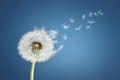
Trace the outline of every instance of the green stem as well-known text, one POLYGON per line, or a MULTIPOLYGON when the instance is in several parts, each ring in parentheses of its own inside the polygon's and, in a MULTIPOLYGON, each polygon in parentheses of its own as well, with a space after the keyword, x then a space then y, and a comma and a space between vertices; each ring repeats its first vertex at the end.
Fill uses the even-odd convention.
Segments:
POLYGON ((30 80, 34 80, 34 74, 35 62, 32 62, 31 66, 30 75, 30 80))

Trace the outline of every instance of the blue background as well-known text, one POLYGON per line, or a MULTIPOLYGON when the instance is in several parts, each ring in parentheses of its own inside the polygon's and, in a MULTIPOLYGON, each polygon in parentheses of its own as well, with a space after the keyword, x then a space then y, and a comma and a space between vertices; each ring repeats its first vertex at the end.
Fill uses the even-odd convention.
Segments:
POLYGON ((27 62, 24 60, 19 56, 17 48, 18 42, 22 35, 27 32, 31 30, 33 30, 33 26, 38 26, 39 29, 42 25, 46 25, 47 28, 52 29, 58 29, 60 33, 61 32, 65 32, 60 28, 61 24, 65 22, 69 17, 76 17, 83 13, 83 11, 87 10, 90 11, 102 10, 104 13, 103 17, 97 18, 97 22, 94 26, 94 31, 90 31, 82 30, 82 36, 80 32, 76 33, 68 32, 69 36, 73 39, 68 39, 68 41, 64 42, 63 42, 65 47, 64 47, 62 51, 58 53, 48 61, 44 63, 38 63, 36 64, 35 73, 35 80, 120 80, 120 15, 120 4, 119 0, 64 0, 0 0, 0 45, 1 43, 0 50, 0 80, 29 80, 30 62, 27 62))

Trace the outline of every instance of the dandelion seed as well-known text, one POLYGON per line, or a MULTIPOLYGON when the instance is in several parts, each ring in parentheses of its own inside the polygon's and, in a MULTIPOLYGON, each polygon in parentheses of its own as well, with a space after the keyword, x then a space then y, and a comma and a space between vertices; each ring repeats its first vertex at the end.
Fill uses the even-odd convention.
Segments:
POLYGON ((93 15, 92 11, 90 14, 89 12, 89 17, 92 17, 93 15))
POLYGON ((94 15, 97 16, 98 15, 95 11, 94 15))
POLYGON ((92 28, 88 25, 87 24, 86 29, 89 29, 92 28))
POLYGON ((77 31, 81 29, 82 28, 81 24, 80 26, 73 29, 76 31, 77 31))
POLYGON ((50 35, 53 39, 57 37, 58 33, 58 32, 54 30, 50 30, 49 33, 50 35))
POLYGON ((66 40, 69 38, 65 35, 63 35, 63 39, 66 40))
POLYGON ((84 13, 82 16, 83 21, 86 17, 86 15, 84 13))
POLYGON ((60 50, 63 49, 64 45, 60 45, 58 49, 58 51, 62 51, 60 50))
POLYGON ((99 14, 101 13, 101 10, 100 10, 96 13, 99 14))
POLYGON ((96 22, 93 20, 88 20, 87 23, 92 24, 96 22))
POLYGON ((63 25, 64 30, 65 29, 68 29, 70 27, 67 25, 63 25))
POLYGON ((73 18, 71 18, 70 21, 72 23, 74 23, 75 22, 73 18))
POLYGON ((104 13, 100 13, 101 17, 104 13))

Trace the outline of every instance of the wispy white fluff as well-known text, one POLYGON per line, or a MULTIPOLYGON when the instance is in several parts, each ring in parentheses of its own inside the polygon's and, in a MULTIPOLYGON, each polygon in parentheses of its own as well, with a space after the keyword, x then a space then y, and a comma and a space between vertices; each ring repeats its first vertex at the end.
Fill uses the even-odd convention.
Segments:
POLYGON ((86 15, 84 13, 82 16, 83 21, 86 17, 86 15))
POLYGON ((96 16, 101 15, 102 17, 103 14, 101 10, 100 10, 96 12, 92 12, 88 14, 90 15, 87 16, 92 17, 93 15, 96 16))
POLYGON ((63 35, 63 39, 66 40, 69 38, 65 35, 63 35))
POLYGON ((92 28, 88 25, 87 24, 86 29, 89 29, 92 28))
POLYGON ((70 22, 73 23, 75 22, 73 18, 70 18, 70 22))
POLYGON ((81 24, 79 27, 74 28, 74 31, 77 31, 81 29, 82 28, 81 24))
POLYGON ((70 27, 67 25, 62 25, 64 29, 68 29, 70 27))
POLYGON ((100 10, 96 13, 102 16, 104 13, 103 14, 101 10, 100 10))
POLYGON ((96 22, 93 20, 90 20, 86 21, 90 24, 92 24, 96 22))
POLYGON ((96 13, 99 14, 101 13, 101 10, 100 10, 96 13))
POLYGON ((101 17, 104 13, 100 13, 101 17))
POLYGON ((23 35, 18 44, 18 47, 19 53, 23 59, 28 60, 26 61, 35 62, 33 61, 38 62, 42 62, 46 61, 52 57, 56 52, 55 47, 54 49, 55 42, 54 44, 55 39, 54 41, 52 37, 51 38, 51 33, 53 36, 53 33, 55 37, 56 33, 57 32, 53 31, 49 33, 49 31, 47 31, 43 28, 40 29, 36 29, 32 31, 28 32, 27 33, 23 35), (32 42, 36 42, 34 41, 40 42, 43 46, 43 47, 37 55, 33 54, 31 46, 30 46, 32 42))
POLYGON ((98 15, 95 11, 94 14, 96 17, 98 15))
POLYGON ((89 12, 89 17, 92 17, 93 15, 92 11, 90 14, 89 12))
POLYGON ((60 50, 63 49, 64 45, 60 45, 58 49, 58 51, 62 51, 60 50))
POLYGON ((56 30, 50 30, 49 33, 50 35, 53 39, 57 37, 58 33, 56 30))

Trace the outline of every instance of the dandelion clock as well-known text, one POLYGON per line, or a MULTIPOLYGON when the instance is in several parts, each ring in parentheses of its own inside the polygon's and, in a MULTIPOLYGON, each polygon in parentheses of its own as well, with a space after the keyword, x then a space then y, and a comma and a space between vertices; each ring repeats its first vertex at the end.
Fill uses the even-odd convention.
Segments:
POLYGON ((57 32, 53 30, 49 31, 48 31, 43 28, 39 29, 34 29, 33 31, 27 32, 27 33, 23 35, 18 44, 18 50, 21 57, 27 61, 31 62, 30 78, 30 80, 34 80, 34 73, 35 63, 38 62, 44 62, 51 58, 56 52, 55 48, 54 50, 55 42, 56 42, 55 38, 57 34, 57 32))

